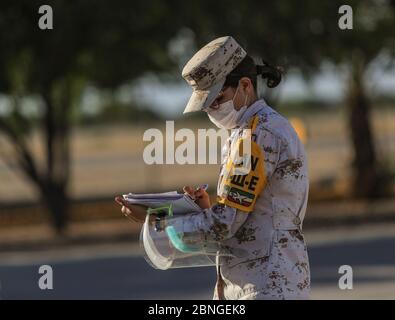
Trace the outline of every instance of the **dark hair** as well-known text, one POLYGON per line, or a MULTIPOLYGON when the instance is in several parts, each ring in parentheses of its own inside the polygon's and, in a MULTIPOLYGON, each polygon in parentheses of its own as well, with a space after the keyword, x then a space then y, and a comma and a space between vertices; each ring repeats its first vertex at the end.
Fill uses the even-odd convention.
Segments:
POLYGON ((256 92, 257 86, 257 76, 261 75, 263 79, 267 79, 267 85, 269 88, 273 88, 277 86, 280 82, 282 78, 282 72, 280 67, 275 67, 271 65, 264 61, 262 65, 256 65, 252 57, 248 55, 227 75, 224 87, 230 86, 234 88, 238 86, 239 80, 243 77, 247 77, 251 79, 253 86, 256 92))

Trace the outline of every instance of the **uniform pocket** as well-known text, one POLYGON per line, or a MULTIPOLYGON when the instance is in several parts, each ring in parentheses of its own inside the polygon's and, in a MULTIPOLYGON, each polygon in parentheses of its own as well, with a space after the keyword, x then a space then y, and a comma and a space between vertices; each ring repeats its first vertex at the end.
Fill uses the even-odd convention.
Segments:
POLYGON ((282 199, 275 197, 272 198, 273 220, 273 228, 277 230, 295 230, 300 228, 301 221, 299 217, 295 213, 289 205, 285 203, 282 199))

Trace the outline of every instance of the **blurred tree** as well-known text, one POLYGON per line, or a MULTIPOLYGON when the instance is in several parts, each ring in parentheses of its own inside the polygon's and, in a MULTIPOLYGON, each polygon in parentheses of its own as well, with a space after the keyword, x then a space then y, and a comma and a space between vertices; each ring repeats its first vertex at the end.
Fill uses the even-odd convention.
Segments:
POLYGON ((393 26, 394 22, 394 0, 347 1, 354 10, 354 30, 340 30, 338 26, 339 8, 343 3, 338 0, 315 1, 307 0, 303 2, 280 0, 275 1, 251 0, 232 2, 221 0, 162 1, 158 0, 71 1, 57 0, 45 2, 54 8, 53 30, 40 30, 38 26, 40 1, 34 0, 2 0, 0 4, 0 93, 5 94, 13 103, 12 113, 0 115, 0 130, 7 135, 14 146, 18 164, 30 181, 36 185, 53 217, 55 227, 60 231, 65 227, 68 212, 67 187, 69 181, 70 161, 69 139, 73 107, 79 105, 81 93, 87 84, 100 88, 112 89, 141 76, 150 70, 156 73, 180 71, 174 53, 184 62, 191 49, 189 38, 199 47, 216 37, 230 34, 240 41, 251 54, 262 56, 270 62, 288 67, 297 67, 307 76, 314 74, 325 60, 347 69, 349 75, 347 100, 349 106, 351 135, 355 153, 353 164, 355 175, 354 189, 356 195, 369 196, 377 194, 380 185, 379 172, 369 118, 370 103, 366 85, 367 73, 371 64, 384 53, 393 56, 394 50, 393 26), (34 97, 40 101, 39 123, 45 148, 44 163, 39 162, 30 149, 30 132, 36 120, 22 113, 24 97, 34 97), (180 50, 169 51, 169 44, 190 50, 187 55, 180 50))
POLYGON ((38 189, 53 219, 53 224, 58 232, 62 232, 66 225, 69 207, 67 194, 70 172, 70 148, 69 143, 72 108, 77 105, 83 90, 87 84, 102 88, 114 88, 125 82, 133 80, 149 70, 160 72, 174 67, 174 63, 167 55, 167 43, 179 28, 167 21, 174 13, 159 0, 139 1, 68 1, 64 0, 48 1, 44 4, 50 4, 54 13, 52 30, 42 30, 37 26, 41 15, 37 12, 43 1, 29 0, 14 1, 2 0, 0 6, 0 92, 13 100, 12 111, 8 114, 0 114, 0 129, 9 139, 15 150, 16 161, 19 167, 26 176, 38 189), (33 117, 27 117, 22 111, 24 97, 34 97, 40 101, 40 112, 39 125, 42 133, 45 163, 39 162, 39 157, 33 153, 30 147, 30 132, 33 126, 33 117))
POLYGON ((346 87, 349 116, 350 137, 354 148, 354 158, 352 165, 354 175, 353 182, 353 192, 355 196, 368 197, 378 196, 385 185, 387 172, 382 172, 376 157, 374 140, 370 120, 370 102, 366 82, 369 78, 369 67, 385 54, 393 58, 395 50, 395 38, 393 33, 395 22, 395 0, 388 1, 384 0, 347 1, 354 11, 353 30, 341 30, 338 25, 340 16, 339 9, 345 2, 336 0, 319 1, 307 0, 302 2, 282 0, 274 1, 251 0, 232 2, 222 0, 216 1, 193 0, 186 3, 177 19, 184 19, 187 27, 194 31, 196 40, 199 46, 220 35, 231 35, 240 41, 250 54, 262 57, 274 64, 280 64, 286 68, 293 67, 299 68, 307 78, 318 71, 323 62, 332 62, 342 70, 346 69, 348 76, 346 87))
POLYGON ((372 0, 368 1, 347 1, 353 9, 353 30, 342 30, 331 28, 331 24, 336 27, 333 21, 340 16, 336 11, 343 3, 339 1, 331 1, 327 7, 319 8, 314 10, 322 10, 320 17, 314 21, 321 21, 320 25, 322 25, 321 40, 316 42, 313 47, 322 59, 331 61, 347 71, 346 90, 346 100, 349 116, 348 121, 351 141, 354 148, 354 155, 352 163, 353 171, 353 195, 359 197, 374 197, 379 196, 386 190, 388 179, 388 173, 377 158, 374 135, 371 124, 371 103, 370 98, 372 87, 371 74, 373 64, 381 64, 385 56, 392 57, 392 64, 395 51, 395 39, 393 33, 393 27, 395 23, 395 9, 390 1, 380 0, 372 0))

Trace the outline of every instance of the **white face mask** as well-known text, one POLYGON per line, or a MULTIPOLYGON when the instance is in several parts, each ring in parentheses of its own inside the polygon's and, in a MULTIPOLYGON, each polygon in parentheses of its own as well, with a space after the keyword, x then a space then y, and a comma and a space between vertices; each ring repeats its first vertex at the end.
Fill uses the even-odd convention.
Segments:
POLYGON ((234 109, 234 100, 237 93, 239 87, 237 87, 234 97, 228 101, 218 105, 218 109, 209 109, 207 112, 209 118, 216 126, 220 128, 231 129, 236 127, 238 121, 244 113, 247 108, 247 101, 248 95, 246 97, 243 107, 238 110, 234 109))

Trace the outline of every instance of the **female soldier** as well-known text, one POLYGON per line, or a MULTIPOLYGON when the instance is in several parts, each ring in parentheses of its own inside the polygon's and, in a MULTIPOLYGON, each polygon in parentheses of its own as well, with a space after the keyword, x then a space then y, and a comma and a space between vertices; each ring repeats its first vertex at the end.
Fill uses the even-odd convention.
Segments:
MULTIPOLYGON (((189 187, 184 187, 184 191, 195 197, 197 202, 203 210, 199 213, 191 213, 185 217, 184 225, 185 231, 198 230, 230 250, 237 248, 243 249, 248 255, 241 258, 236 256, 217 257, 217 282, 212 299, 308 299, 310 290, 310 275, 308 258, 303 234, 301 228, 307 205, 309 184, 307 173, 307 160, 304 148, 292 126, 286 119, 266 104, 264 100, 257 98, 257 75, 267 78, 269 88, 275 86, 281 81, 281 74, 277 69, 266 64, 257 66, 253 60, 231 36, 216 39, 199 50, 184 67, 182 74, 184 78, 193 88, 193 93, 183 113, 203 110, 214 124, 221 128, 232 129, 232 134, 223 148, 222 163, 217 192, 218 202, 211 206, 208 194, 202 189, 196 191, 189 187), (243 129, 251 129, 251 159, 248 173, 241 173, 237 171, 239 164, 234 163, 231 149, 239 145, 243 138, 243 129)), ((133 214, 121 197, 115 199, 123 206, 122 211, 129 214, 133 214)))

